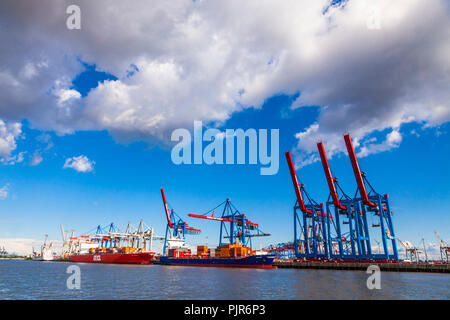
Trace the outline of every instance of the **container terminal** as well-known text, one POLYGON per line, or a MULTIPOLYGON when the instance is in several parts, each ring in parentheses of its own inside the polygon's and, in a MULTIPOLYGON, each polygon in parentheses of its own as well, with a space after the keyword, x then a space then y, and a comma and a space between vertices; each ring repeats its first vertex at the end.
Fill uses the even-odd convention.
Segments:
POLYGON ((258 252, 252 249, 252 238, 271 236, 261 230, 258 224, 251 221, 233 205, 229 199, 203 214, 190 213, 186 216, 220 222, 219 246, 213 250, 204 245, 198 246, 195 255, 186 244, 186 235, 197 235, 202 231, 190 226, 168 205, 163 188, 160 189, 167 222, 165 236, 155 236, 152 228, 144 229, 142 219, 137 230, 132 231, 129 224, 125 232, 116 231, 114 224, 110 224, 108 231, 99 226, 93 235, 84 235, 78 238, 73 236, 68 239, 61 226, 65 251, 57 260, 61 261, 100 263, 128 263, 197 266, 269 268, 304 268, 350 270, 366 270, 369 264, 377 264, 382 271, 427 272, 449 272, 450 268, 449 260, 450 246, 441 239, 435 230, 439 244, 441 261, 428 260, 425 244, 421 250, 408 241, 403 241, 396 237, 393 217, 388 194, 378 193, 370 183, 365 172, 361 171, 350 135, 346 133, 344 139, 357 187, 352 196, 344 191, 330 167, 322 140, 316 144, 329 190, 328 200, 322 203, 315 201, 306 188, 305 184, 300 183, 290 151, 285 154, 296 198, 293 208, 293 241, 276 245, 272 245, 258 252), (153 240, 164 241, 162 256, 157 255, 150 249, 153 240), (400 259, 397 244, 405 249, 405 259, 400 259), (214 216, 216 211, 221 211, 221 216, 214 216), (425 255, 425 261, 419 258, 420 254, 425 255))

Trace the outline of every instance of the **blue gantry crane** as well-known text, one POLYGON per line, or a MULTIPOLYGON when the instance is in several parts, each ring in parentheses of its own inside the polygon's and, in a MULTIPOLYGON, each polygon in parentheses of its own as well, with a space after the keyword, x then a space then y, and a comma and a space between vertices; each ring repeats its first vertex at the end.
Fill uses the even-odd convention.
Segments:
MULTIPOLYGON (((365 173, 361 171, 358 162, 349 132, 344 137, 344 138, 358 187, 354 199, 358 206, 357 211, 363 216, 367 218, 368 213, 372 214, 377 222, 372 223, 371 228, 380 228, 380 234, 383 246, 383 253, 379 254, 370 253, 370 258, 398 261, 398 252, 395 237, 394 227, 392 219, 392 212, 389 205, 389 198, 388 194, 382 195, 375 191, 375 190, 369 182, 365 173)), ((370 239, 369 241, 369 248, 370 246, 370 239)))
POLYGON ((252 248, 252 237, 270 236, 270 234, 265 233, 259 229, 259 225, 249 220, 246 215, 242 213, 231 203, 230 199, 226 199, 225 201, 203 214, 188 214, 188 216, 196 218, 219 221, 221 222, 219 241, 219 247, 225 244, 240 244, 246 247, 252 248), (222 211, 221 217, 214 217, 215 210, 222 211))
POLYGON ((329 255, 328 234, 326 229, 328 217, 325 212, 323 203, 316 202, 307 192, 304 185, 298 182, 297 176, 290 152, 285 153, 297 199, 294 208, 294 252, 297 258, 303 258, 312 259, 327 258, 329 255))
POLYGON ((110 223, 110 224, 103 227, 99 224, 96 229, 95 236, 91 237, 85 236, 80 236, 91 239, 91 241, 95 241, 98 242, 100 248, 105 248, 117 246, 120 240, 120 238, 112 238, 112 237, 108 235, 113 232, 120 232, 117 228, 114 223, 110 223))
POLYGON ((368 259, 373 258, 371 250, 367 219, 366 215, 361 213, 358 209, 358 205, 356 201, 344 192, 342 188, 339 184, 337 178, 333 177, 326 155, 323 142, 318 142, 317 145, 325 175, 330 192, 329 198, 326 203, 326 210, 329 217, 328 224, 328 228, 330 236, 329 247, 330 245, 330 258, 349 259, 368 259))
POLYGON ((324 204, 314 201, 307 192, 304 185, 299 183, 290 152, 285 153, 297 199, 294 208, 294 252, 296 257, 310 260, 319 259, 366 260, 398 261, 398 253, 395 238, 394 228, 388 195, 382 195, 375 191, 367 179, 365 173, 360 170, 355 151, 351 141, 350 134, 345 134, 344 139, 357 183, 357 190, 353 198, 345 193, 332 173, 326 155, 322 141, 317 143, 318 149, 330 192, 326 205, 324 210, 324 204), (383 252, 375 254, 371 244, 371 237, 377 235, 381 238, 381 242, 383 246, 383 252), (369 216, 373 220, 373 224, 369 224, 369 216))
POLYGON ((188 234, 195 235, 199 234, 202 230, 191 227, 178 216, 172 208, 169 208, 166 199, 163 188, 161 188, 161 193, 163 201, 164 208, 166 215, 167 220, 167 224, 163 248, 163 252, 165 255, 168 248, 169 243, 177 242, 181 246, 185 245, 185 235, 188 234))

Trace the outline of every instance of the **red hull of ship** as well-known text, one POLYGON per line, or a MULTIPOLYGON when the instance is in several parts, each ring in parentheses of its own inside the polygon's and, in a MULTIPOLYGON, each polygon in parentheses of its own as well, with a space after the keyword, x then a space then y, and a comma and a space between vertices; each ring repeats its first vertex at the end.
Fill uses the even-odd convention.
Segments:
POLYGON ((150 264, 154 256, 154 253, 148 252, 144 252, 140 253, 131 253, 97 254, 91 254, 69 255, 68 260, 72 262, 95 263, 120 264, 150 264))

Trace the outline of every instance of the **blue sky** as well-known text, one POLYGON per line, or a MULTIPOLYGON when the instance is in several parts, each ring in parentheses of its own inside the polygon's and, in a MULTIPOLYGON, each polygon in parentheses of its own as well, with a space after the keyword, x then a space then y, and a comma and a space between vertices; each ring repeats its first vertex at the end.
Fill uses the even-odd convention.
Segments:
MULTIPOLYGON (((119 227, 130 221, 135 222, 142 218, 160 234, 164 233, 166 224, 159 189, 164 186, 168 201, 189 224, 203 229, 202 235, 189 237, 188 241, 193 244, 205 242, 212 244, 218 241, 219 223, 189 218, 186 213, 203 213, 228 198, 253 221, 260 223, 261 229, 273 236, 256 240, 254 244, 265 246, 272 243, 291 241, 293 237, 292 208, 295 198, 283 152, 292 149, 296 142, 294 135, 316 120, 318 115, 317 108, 290 110, 289 106, 297 96, 278 95, 268 99, 260 110, 250 109, 233 115, 221 128, 280 128, 280 166, 278 174, 271 176, 259 175, 259 165, 174 165, 170 158, 170 148, 150 147, 144 142, 117 144, 106 131, 95 132, 89 131, 61 136, 49 133, 54 146, 43 154, 44 161, 35 167, 25 163, 2 167, 1 184, 9 184, 9 196, 1 202, 4 214, 0 228, 2 238, 26 238, 41 239, 46 232, 53 239, 60 239, 59 224, 63 224, 67 230, 75 229, 77 233, 90 230, 99 224, 104 225, 114 221, 119 227), (95 162, 94 171, 83 173, 63 166, 65 158, 84 155, 95 162)), ((397 236, 418 244, 422 236, 428 241, 435 241, 433 232, 436 228, 443 236, 449 233, 450 190, 446 184, 450 177, 450 172, 447 167, 450 151, 448 125, 443 125, 438 128, 423 128, 418 124, 409 124, 400 128, 404 138, 400 147, 360 159, 360 165, 378 192, 390 194, 397 236)), ((321 165, 317 162, 297 170, 299 178, 316 201, 324 202, 329 194, 321 165)), ((330 161, 334 174, 348 193, 353 194, 356 188, 349 159, 342 153, 330 161)), ((74 81, 74 87, 83 94, 105 78, 105 74, 89 69, 74 81)), ((35 139, 43 134, 25 123, 24 130, 25 139, 20 140, 18 148, 22 150, 32 150, 40 143, 35 139)))
POLYGON ((273 237, 257 239, 256 246, 293 241, 292 207, 296 199, 283 153, 292 150, 300 179, 317 202, 326 202, 328 191, 315 143, 323 139, 333 173, 347 192, 353 195, 356 185, 341 135, 350 131, 359 156, 360 165, 377 191, 389 194, 398 238, 418 244, 423 236, 428 243, 437 243, 433 231, 438 230, 444 240, 449 238, 450 174, 447 165, 450 154, 449 134, 450 112, 450 50, 449 46, 450 12, 446 0, 397 2, 381 0, 371 6, 362 1, 299 0, 267 1, 262 8, 259 0, 215 2, 209 1, 159 0, 134 2, 133 7, 126 1, 66 1, 27 4, 28 11, 23 11, 23 2, 5 0, 0 3, 0 37, 5 44, 0 51, 0 171, 0 239, 43 239, 45 233, 52 239, 60 239, 59 224, 82 233, 113 222, 120 226, 143 219, 160 234, 165 233, 165 219, 159 189, 164 187, 169 202, 189 224, 201 228, 204 233, 187 239, 191 244, 218 242, 219 223, 187 218, 186 213, 203 213, 228 198, 273 237), (170 134, 177 128, 192 130, 195 119, 217 129, 279 129, 279 170, 276 175, 260 176, 260 165, 176 165, 171 162, 170 134), (68 29, 66 7, 75 3, 81 7, 81 29, 68 29))

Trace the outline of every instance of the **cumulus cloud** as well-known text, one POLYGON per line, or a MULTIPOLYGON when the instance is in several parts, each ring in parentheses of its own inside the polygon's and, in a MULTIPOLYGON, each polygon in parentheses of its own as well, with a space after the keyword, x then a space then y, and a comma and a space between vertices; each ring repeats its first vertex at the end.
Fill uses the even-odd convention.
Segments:
POLYGON ((402 136, 399 131, 394 130, 387 135, 385 140, 381 143, 377 143, 375 138, 368 140, 367 145, 362 146, 357 156, 362 157, 368 156, 368 155, 385 151, 395 148, 399 146, 402 140, 402 136))
POLYGON ((94 170, 94 166, 95 162, 90 160, 85 156, 84 155, 80 155, 75 157, 67 158, 63 167, 64 168, 71 168, 79 172, 90 172, 94 170))
POLYGON ((8 197, 9 189, 8 191, 9 187, 9 184, 4 185, 1 189, 0 187, 0 200, 3 200, 7 198, 8 197))
POLYGON ((0 35, 6 45, 0 54, 0 118, 16 121, 27 117, 35 127, 66 133, 82 130, 108 130, 117 140, 145 140, 168 141, 173 128, 191 126, 194 119, 217 124, 225 121, 234 113, 250 107, 260 107, 267 98, 279 93, 292 94, 301 92, 292 108, 320 106, 318 121, 299 133, 298 153, 305 164, 316 161, 315 144, 320 138, 326 142, 327 152, 331 155, 344 151, 341 134, 349 130, 361 144, 361 156, 399 147, 402 123, 418 122, 426 126, 436 126, 450 120, 449 98, 450 72, 450 30, 449 7, 445 0, 411 0, 343 1, 330 7, 330 0, 307 1, 303 0, 192 1, 188 0, 115 2, 105 1, 45 1, 25 3, 7 0, 0 3, 0 35), (83 69, 78 59, 95 64, 99 70, 114 74, 118 80, 103 81, 85 97, 72 88, 71 80, 83 69), (65 7, 75 3, 82 8, 82 30, 68 30, 65 26, 65 7), (370 141, 372 132, 388 132, 383 142, 370 141), (379 28, 369 28, 373 19, 379 19, 379 28))
POLYGON ((51 149, 52 149, 54 145, 50 134, 46 133, 42 133, 36 137, 37 145, 38 145, 31 158, 30 162, 29 162, 31 166, 36 166, 40 164, 44 159, 42 155, 46 153, 51 149))
POLYGON ((382 28, 378 30, 369 29, 353 32, 356 15, 351 14, 361 9, 361 3, 349 1, 345 7, 344 14, 336 15, 336 30, 349 30, 348 36, 324 49, 338 54, 339 63, 332 62, 326 63, 326 73, 316 75, 316 81, 309 83, 309 90, 304 90, 292 107, 316 105, 320 106, 320 114, 317 122, 298 134, 299 141, 297 147, 298 151, 302 156, 297 165, 301 166, 307 161, 312 162, 317 160, 315 143, 323 138, 330 156, 345 151, 342 133, 351 132, 356 148, 360 147, 358 154, 361 157, 395 148, 400 145, 402 138, 400 130, 402 124, 413 122, 421 123, 425 126, 437 126, 450 120, 450 107, 448 103, 450 96, 450 91, 444 88, 450 86, 450 32, 449 7, 433 0, 431 7, 426 7, 427 3, 423 1, 413 1, 408 5, 402 1, 390 2, 374 1, 380 8, 382 28), (384 141, 380 143, 370 135, 376 132, 387 132, 384 141), (342 21, 346 16, 349 21, 342 21))
POLYGON ((35 166, 40 164, 43 160, 43 158, 40 152, 39 151, 35 151, 31 160, 30 163, 31 166, 35 166))
POLYGON ((15 151, 17 147, 17 139, 19 139, 22 132, 21 127, 21 123, 17 122, 10 122, 8 123, 0 119, 0 162, 6 164, 10 164, 23 161, 23 152, 12 156, 13 151, 15 151))

